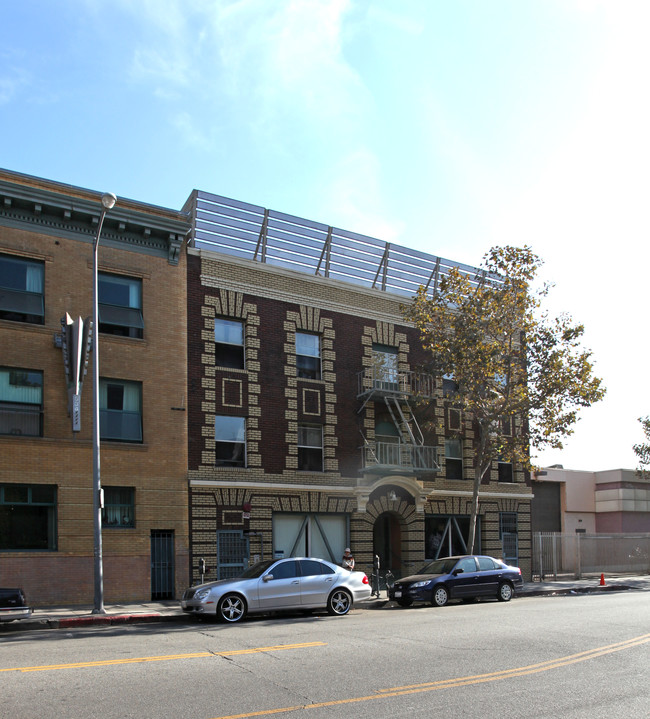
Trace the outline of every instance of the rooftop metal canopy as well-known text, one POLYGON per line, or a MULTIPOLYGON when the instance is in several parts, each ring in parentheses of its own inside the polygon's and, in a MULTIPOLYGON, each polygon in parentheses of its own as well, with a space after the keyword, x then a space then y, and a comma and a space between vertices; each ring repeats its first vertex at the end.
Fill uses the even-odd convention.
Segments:
POLYGON ((479 272, 476 268, 366 236, 243 202, 195 190, 183 210, 191 213, 193 224, 191 246, 253 260, 310 274, 334 279, 402 295, 413 296, 421 285, 434 293, 440 280, 452 267, 456 267, 475 281, 479 281, 479 272))

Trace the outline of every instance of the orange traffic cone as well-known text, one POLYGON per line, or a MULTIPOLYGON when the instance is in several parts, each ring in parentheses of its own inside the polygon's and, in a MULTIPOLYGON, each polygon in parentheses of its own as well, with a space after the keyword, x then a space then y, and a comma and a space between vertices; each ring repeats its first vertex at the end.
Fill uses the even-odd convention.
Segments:
POLYGON ((600 586, 606 586, 604 575, 604 573, 601 573, 600 578, 600 586))

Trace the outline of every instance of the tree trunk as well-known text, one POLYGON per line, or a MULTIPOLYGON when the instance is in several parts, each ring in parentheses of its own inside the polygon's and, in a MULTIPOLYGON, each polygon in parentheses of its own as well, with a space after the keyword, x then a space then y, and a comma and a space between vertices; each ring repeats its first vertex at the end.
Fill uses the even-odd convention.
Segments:
POLYGON ((475 477, 473 483, 473 489, 468 542, 467 549, 469 554, 475 554, 477 520, 479 508, 480 485, 483 477, 491 464, 491 457, 487 455, 487 429, 479 425, 479 447, 477 451, 475 463, 475 477))
POLYGON ((469 554, 474 554, 474 547, 476 535, 476 529, 479 501, 479 495, 480 477, 474 480, 473 492, 471 509, 470 522, 469 535, 467 549, 469 554))

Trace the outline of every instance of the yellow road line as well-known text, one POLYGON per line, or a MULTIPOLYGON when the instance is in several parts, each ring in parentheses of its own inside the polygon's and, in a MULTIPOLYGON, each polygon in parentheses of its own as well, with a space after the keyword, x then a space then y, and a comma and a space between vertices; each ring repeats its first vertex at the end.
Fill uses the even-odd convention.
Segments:
POLYGON ((213 719, 244 719, 346 704, 350 704, 445 689, 472 685, 538 673, 585 661, 609 654, 638 646, 650 642, 650 633, 624 641, 552 660, 517 668, 484 674, 450 679, 378 690, 370 695, 310 704, 255 711, 246 713, 217 717, 213 719))
POLYGON ((0 673, 14 671, 23 673, 30 672, 77 668, 83 668, 132 664, 183 659, 215 657, 224 657, 248 654, 325 646, 324 642, 305 643, 282 645, 216 652, 204 652, 123 659, 106 660, 27 667, 19 667, 0 669, 0 673))

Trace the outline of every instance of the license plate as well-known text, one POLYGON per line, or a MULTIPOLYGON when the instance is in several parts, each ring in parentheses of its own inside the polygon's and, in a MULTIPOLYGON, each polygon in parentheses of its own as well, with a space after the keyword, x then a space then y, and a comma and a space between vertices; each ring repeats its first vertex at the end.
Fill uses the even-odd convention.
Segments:
POLYGON ((402 592, 400 590, 396 590, 395 592, 394 590, 394 597, 399 598, 403 597, 402 596, 402 592))
POLYGON ((183 609, 187 607, 187 601, 183 600, 181 602, 181 606, 183 609))

